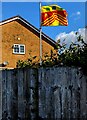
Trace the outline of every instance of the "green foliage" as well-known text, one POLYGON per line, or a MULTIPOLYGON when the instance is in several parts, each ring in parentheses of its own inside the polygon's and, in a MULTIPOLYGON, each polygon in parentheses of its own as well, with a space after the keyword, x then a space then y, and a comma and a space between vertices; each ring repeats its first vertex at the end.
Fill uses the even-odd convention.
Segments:
POLYGON ((87 69, 86 71, 87 67, 87 45, 83 40, 82 36, 80 35, 77 37, 78 43, 76 44, 72 42, 67 50, 66 48, 65 51, 61 54, 59 56, 59 61, 63 63, 64 66, 72 66, 81 67, 81 68, 86 75, 87 73, 87 69))
MULTIPOLYGON (((87 67, 87 45, 83 40, 82 36, 77 34, 79 33, 77 31, 76 33, 78 42, 77 43, 73 43, 73 41, 70 45, 69 48, 66 48, 66 44, 63 43, 61 46, 60 41, 59 39, 57 43, 57 44, 56 48, 57 46, 57 51, 55 52, 51 50, 51 54, 49 56, 47 53, 44 55, 44 59, 42 61, 42 65, 43 67, 50 66, 55 66, 55 65, 59 66, 63 65, 61 66, 70 66, 81 67, 85 75, 86 73, 87 75, 87 69, 86 71, 87 67)), ((37 67, 41 66, 39 64, 39 60, 37 61, 34 60, 38 57, 37 56, 33 56, 33 58, 29 52, 29 56, 28 60, 24 61, 23 60, 19 60, 17 63, 17 67, 19 68, 28 67, 26 66, 31 67, 37 67)))
POLYGON ((51 54, 50 55, 46 54, 44 55, 44 59, 42 61, 42 65, 43 67, 48 66, 55 66, 53 65, 57 64, 58 60, 58 52, 54 53, 55 52, 51 50, 51 54))
POLYGON ((16 67, 18 68, 31 67, 36 67, 38 62, 36 60, 37 56, 33 56, 32 58, 31 53, 29 53, 29 58, 28 59, 24 61, 22 60, 18 60, 16 67))

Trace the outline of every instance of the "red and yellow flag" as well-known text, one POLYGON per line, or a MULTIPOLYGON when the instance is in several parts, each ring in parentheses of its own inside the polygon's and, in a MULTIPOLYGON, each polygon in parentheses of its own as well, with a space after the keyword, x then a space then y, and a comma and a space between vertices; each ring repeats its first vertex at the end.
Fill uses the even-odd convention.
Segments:
POLYGON ((57 5, 52 5, 48 6, 42 6, 41 9, 41 26, 60 26, 58 25, 63 26, 67 26, 68 25, 67 14, 66 10, 57 5))

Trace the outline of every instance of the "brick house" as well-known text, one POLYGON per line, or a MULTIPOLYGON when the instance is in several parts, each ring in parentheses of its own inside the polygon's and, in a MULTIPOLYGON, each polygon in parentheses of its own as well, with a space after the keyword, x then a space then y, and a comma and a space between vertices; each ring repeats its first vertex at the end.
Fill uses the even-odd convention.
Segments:
MULTIPOLYGON (((33 56, 37 56, 37 59, 39 59, 40 53, 40 31, 24 19, 22 17, 18 16, 14 16, 14 17, 8 19, 1 22, 0 23, 0 28, 1 32, 0 39, 0 66, 4 68, 15 68, 16 66, 17 61, 20 60, 24 60, 28 59, 29 55, 30 50, 31 51, 31 55, 33 56)), ((43 57, 45 53, 51 54, 50 53, 50 51, 53 49, 55 49, 56 43, 55 41, 54 41, 49 37, 43 33, 42 34, 42 47, 43 57)))

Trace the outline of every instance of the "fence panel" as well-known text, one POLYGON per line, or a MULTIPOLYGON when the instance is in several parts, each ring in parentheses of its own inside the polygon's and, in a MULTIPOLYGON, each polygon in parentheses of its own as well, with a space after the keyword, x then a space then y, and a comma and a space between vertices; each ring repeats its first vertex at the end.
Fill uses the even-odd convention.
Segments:
POLYGON ((38 74, 37 69, 15 69, 13 70, 3 70, 2 72, 2 76, 0 78, 0 85, 2 82, 2 86, 0 87, 0 91, 2 88, 2 94, 0 94, 0 99, 2 96, 2 118, 5 120, 10 120, 8 119, 14 120, 18 120, 18 119, 22 120, 26 119, 24 120, 32 120, 37 118, 38 116, 38 86, 37 88, 38 84, 38 74))
POLYGON ((56 120, 63 119, 71 120, 72 118, 81 119, 87 119, 87 76, 83 75, 79 69, 80 68, 60 67, 51 67, 47 68, 30 69, 28 68, 20 69, 6 70, 0 71, 0 103, 1 101, 0 108, 0 113, 2 108, 2 115, 3 119, 7 120, 11 119, 12 120, 19 120, 17 119, 24 120, 28 120, 47 119, 45 118, 50 119, 56 120))
POLYGON ((51 68, 40 68, 39 71, 39 82, 40 86, 39 87, 39 114, 40 118, 49 118, 49 119, 53 118, 57 120, 61 119, 65 119, 70 120, 75 118, 76 119, 83 119, 83 118, 87 119, 87 76, 84 76, 80 70, 79 72, 79 68, 61 67, 55 67, 51 68))

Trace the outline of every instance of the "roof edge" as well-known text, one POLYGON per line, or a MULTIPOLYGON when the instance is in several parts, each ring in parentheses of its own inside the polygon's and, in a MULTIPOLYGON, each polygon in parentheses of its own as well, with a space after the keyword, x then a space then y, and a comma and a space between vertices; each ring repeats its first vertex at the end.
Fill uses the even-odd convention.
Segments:
MULTIPOLYGON (((36 28, 36 27, 31 24, 26 20, 19 15, 15 16, 12 17, 7 19, 0 22, 0 26, 13 21, 18 20, 22 21, 23 23, 30 27, 38 33, 40 34, 40 30, 36 28)), ((53 44, 56 45, 56 42, 51 38, 44 33, 42 31, 42 36, 46 38, 48 40, 53 44)))

